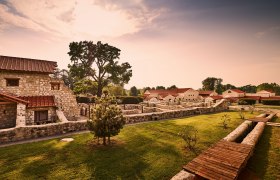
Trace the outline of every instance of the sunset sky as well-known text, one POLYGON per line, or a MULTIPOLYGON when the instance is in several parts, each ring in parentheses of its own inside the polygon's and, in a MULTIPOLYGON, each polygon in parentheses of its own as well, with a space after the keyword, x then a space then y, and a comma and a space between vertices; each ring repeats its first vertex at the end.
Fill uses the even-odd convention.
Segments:
POLYGON ((159 85, 168 86, 175 84, 179 87, 186 87, 199 88, 203 79, 210 76, 222 78, 225 83, 230 83, 239 86, 250 84, 258 85, 263 82, 275 82, 280 84, 280 0, 273 0, 160 0, 19 0, 0 0, 0 54, 4 55, 57 61, 60 69, 65 68, 70 61, 67 54, 70 42, 75 41, 90 40, 94 42, 101 41, 121 49, 121 62, 128 62, 132 65, 133 76, 127 87, 135 86, 139 88, 147 86, 155 86, 159 85))

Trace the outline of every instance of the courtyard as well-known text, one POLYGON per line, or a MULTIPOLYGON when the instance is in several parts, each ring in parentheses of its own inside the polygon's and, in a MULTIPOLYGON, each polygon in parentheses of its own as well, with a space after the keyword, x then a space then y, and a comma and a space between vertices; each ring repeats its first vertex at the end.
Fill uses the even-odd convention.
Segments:
MULTIPOLYGON (((109 146, 97 146, 93 141, 93 134, 87 133, 71 136, 75 140, 71 142, 61 142, 60 139, 56 139, 21 145, 16 145, 0 148, 0 179, 6 179, 91 179, 169 179, 182 169, 182 165, 186 164, 194 158, 196 154, 184 148, 184 142, 177 134, 186 126, 192 126, 198 130, 198 136, 197 153, 206 149, 212 144, 223 138, 243 121, 239 117, 238 112, 222 112, 224 113, 209 114, 190 117, 129 125, 125 126, 121 133, 113 139, 113 145, 109 146), (221 115, 228 114, 231 118, 228 129, 223 129, 221 122, 221 115)), ((267 127, 248 166, 250 170, 260 176, 269 179, 279 176, 275 167, 280 158, 279 147, 279 129, 267 127), (255 162, 258 162, 256 167, 255 162)), ((246 112, 246 119, 257 115, 257 113, 251 114, 246 112)))

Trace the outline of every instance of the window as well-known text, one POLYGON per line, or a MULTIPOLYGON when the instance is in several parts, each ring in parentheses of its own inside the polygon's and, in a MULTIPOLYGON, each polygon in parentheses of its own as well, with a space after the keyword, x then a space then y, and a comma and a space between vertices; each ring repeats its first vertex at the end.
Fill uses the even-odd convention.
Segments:
POLYGON ((6 86, 19 86, 19 79, 15 79, 9 78, 10 79, 6 79, 6 86))
POLYGON ((48 110, 45 110, 41 111, 35 111, 34 116, 34 120, 36 124, 40 124, 44 122, 47 122, 48 120, 48 110))
POLYGON ((231 91, 228 91, 228 93, 231 93, 231 91))
POLYGON ((51 90, 59 90, 60 88, 60 83, 51 83, 51 90))

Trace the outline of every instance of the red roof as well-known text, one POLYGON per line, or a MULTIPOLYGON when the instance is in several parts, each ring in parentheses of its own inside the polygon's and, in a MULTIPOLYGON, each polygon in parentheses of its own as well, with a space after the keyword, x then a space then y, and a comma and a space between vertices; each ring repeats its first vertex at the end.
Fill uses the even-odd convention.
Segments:
POLYGON ((215 91, 199 91, 199 95, 209 95, 215 91))
POLYGON ((192 88, 176 88, 178 89, 163 90, 146 90, 148 91, 152 94, 172 94, 183 93, 189 90, 190 89, 192 88))
POLYGON ((15 96, 14 95, 2 92, 0 92, 0 98, 4 99, 4 100, 13 102, 17 103, 21 103, 26 104, 29 102, 27 101, 26 101, 15 96))
POLYGON ((57 63, 52 61, 39 60, 24 58, 17 57, 1 56, 0 54, 0 70, 15 71, 34 72, 47 73, 52 74, 50 73, 54 73, 55 68, 57 67, 57 63))
POLYGON ((27 106, 28 108, 39 107, 51 107, 55 106, 54 97, 55 96, 24 96, 20 97, 17 97, 25 101, 28 101, 28 105, 27 106))
POLYGON ((275 96, 271 97, 263 97, 260 99, 265 100, 280 100, 280 96, 275 96))
POLYGON ((220 95, 216 96, 210 96, 212 99, 216 100, 223 99, 223 96, 218 96, 220 95))
POLYGON ((240 97, 240 99, 247 99, 260 100, 261 98, 261 96, 246 96, 244 97, 240 97))
POLYGON ((239 93, 246 93, 238 89, 230 89, 233 91, 239 93))

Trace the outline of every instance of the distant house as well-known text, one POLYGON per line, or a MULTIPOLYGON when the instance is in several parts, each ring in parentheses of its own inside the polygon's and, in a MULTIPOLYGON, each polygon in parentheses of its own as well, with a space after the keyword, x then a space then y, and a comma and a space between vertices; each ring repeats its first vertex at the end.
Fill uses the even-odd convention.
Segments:
POLYGON ((203 97, 204 98, 206 98, 210 96, 219 96, 217 95, 219 94, 214 91, 199 91, 199 95, 203 97))
POLYGON ((238 98, 243 97, 245 96, 245 92, 242 91, 238 89, 230 89, 225 91, 222 93, 222 96, 225 98, 238 98))
POLYGON ((195 101, 199 99, 199 92, 191 88, 176 88, 178 89, 164 90, 146 90, 144 94, 145 99, 148 97, 156 97, 160 100, 165 102, 174 101, 195 101))
POLYGON ((72 91, 68 87, 64 85, 64 82, 58 79, 52 78, 49 75, 54 73, 55 68, 57 67, 57 63, 52 61, 39 60, 23 58, 3 56, 0 56, 0 129, 21 126, 38 124, 57 121, 57 114, 56 110, 59 109, 65 116, 69 120, 74 120, 79 114, 79 108, 78 110, 76 99, 72 91))
POLYGON ((269 90, 261 90, 263 91, 259 91, 255 94, 257 94, 257 96, 264 97, 274 97, 276 95, 273 91, 269 90))
POLYGON ((215 96, 210 96, 205 98, 205 102, 208 103, 215 103, 221 100, 222 98, 223 100, 223 96, 217 95, 215 96))

